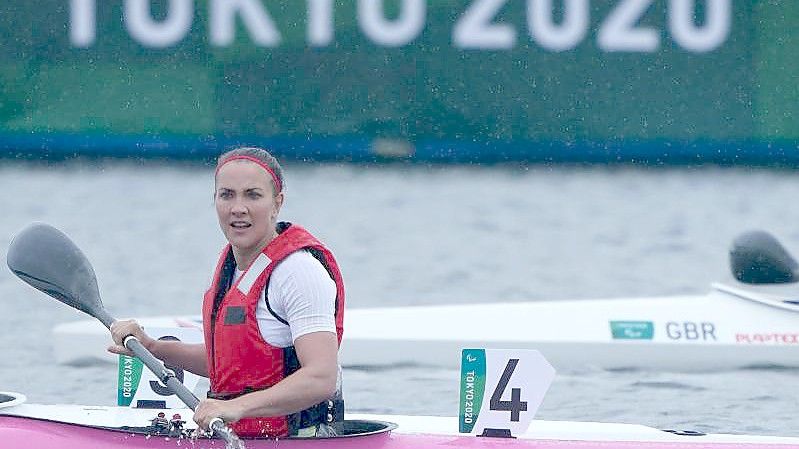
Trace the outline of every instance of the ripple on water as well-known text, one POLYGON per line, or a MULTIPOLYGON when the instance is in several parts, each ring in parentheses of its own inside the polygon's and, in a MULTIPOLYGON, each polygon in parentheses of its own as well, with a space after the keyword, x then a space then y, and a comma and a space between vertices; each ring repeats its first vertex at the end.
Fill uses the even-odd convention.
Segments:
POLYGON ((705 387, 687 384, 686 383, 671 381, 636 381, 629 385, 633 388, 641 388, 664 389, 669 389, 685 391, 706 391, 705 387))

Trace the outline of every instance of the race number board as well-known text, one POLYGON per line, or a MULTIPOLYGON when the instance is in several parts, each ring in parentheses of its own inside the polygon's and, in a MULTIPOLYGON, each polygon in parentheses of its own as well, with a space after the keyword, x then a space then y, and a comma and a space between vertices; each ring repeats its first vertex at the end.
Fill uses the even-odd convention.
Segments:
POLYGON ((464 349, 462 353, 459 422, 459 432, 487 436, 510 436, 525 433, 544 397, 555 375, 555 370, 537 350, 464 349))
MULTIPOLYGON (((121 355, 119 359, 118 382, 118 405, 145 408, 180 408, 185 407, 181 400, 168 389, 138 358, 121 355)), ((176 340, 188 343, 203 343, 202 331, 197 328, 148 328, 147 331, 150 336, 162 340, 176 340)), ((166 366, 175 372, 177 378, 191 391, 196 387, 201 378, 196 375, 175 367, 166 366)))

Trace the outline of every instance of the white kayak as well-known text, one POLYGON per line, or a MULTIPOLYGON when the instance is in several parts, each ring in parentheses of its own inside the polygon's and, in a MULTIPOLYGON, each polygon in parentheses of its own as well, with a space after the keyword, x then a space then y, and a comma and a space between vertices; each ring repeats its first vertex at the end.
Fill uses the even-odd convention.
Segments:
MULTIPOLYGON (((749 285, 737 283, 733 285, 715 284, 707 295, 616 299, 576 300, 348 309, 345 315, 345 331, 339 359, 344 366, 414 364, 458 368, 461 348, 469 347, 515 349, 538 349, 559 371, 590 367, 609 369, 634 368, 674 371, 701 371, 757 366, 799 367, 799 302, 793 299, 754 291, 749 285)), ((104 350, 109 343, 108 331, 95 319, 57 325, 53 330, 54 353, 59 363, 72 364, 92 363, 98 360, 117 362, 117 358, 104 350)), ((193 327, 201 329, 200 317, 143 317, 138 319, 146 328, 193 327)))
MULTIPOLYGON (((598 447, 616 449, 738 448, 742 449, 799 448, 799 438, 724 434, 705 434, 688 430, 660 430, 642 425, 534 420, 527 431, 513 438, 477 437, 458 433, 458 418, 452 417, 346 414, 348 426, 364 434, 328 439, 314 439, 250 440, 245 442, 248 448, 276 447, 329 448, 415 449, 460 447, 505 449, 524 448, 558 448, 562 449, 598 447)), ((164 411, 168 422, 177 413, 184 434, 195 427, 188 409, 161 410, 79 405, 43 405, 18 403, 2 406, 3 397, 10 401, 16 400, 13 393, 0 393, 0 448, 36 447, 42 449, 132 448, 165 447, 220 448, 225 446, 218 441, 200 439, 187 441, 173 433, 169 423, 159 429, 153 422, 159 412, 164 411)))

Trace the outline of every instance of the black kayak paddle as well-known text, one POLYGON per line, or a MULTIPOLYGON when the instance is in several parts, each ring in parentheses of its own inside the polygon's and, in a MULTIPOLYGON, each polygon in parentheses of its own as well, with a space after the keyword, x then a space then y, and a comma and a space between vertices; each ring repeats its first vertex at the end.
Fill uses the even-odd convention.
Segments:
MULTIPOLYGON (((89 261, 79 248, 63 233, 52 226, 42 223, 33 223, 24 228, 13 239, 7 252, 7 263, 12 272, 28 284, 69 306, 79 310, 97 319, 108 329, 115 320, 103 307, 94 271, 89 261)), ((136 337, 128 336, 124 341, 125 347, 132 352, 174 393, 193 411, 199 403, 199 399, 180 382, 172 371, 146 349, 136 337)), ((243 447, 241 442, 232 430, 219 418, 215 418, 210 425, 212 432, 227 442, 228 447, 243 447)))

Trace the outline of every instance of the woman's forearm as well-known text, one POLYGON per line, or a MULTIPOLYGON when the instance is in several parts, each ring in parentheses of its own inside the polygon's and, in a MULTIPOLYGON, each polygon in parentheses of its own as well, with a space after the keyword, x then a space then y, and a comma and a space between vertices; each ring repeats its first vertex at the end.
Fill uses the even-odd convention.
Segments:
POLYGON ((197 375, 208 377, 207 358, 204 343, 195 344, 191 344, 170 340, 153 340, 147 347, 156 357, 162 360, 165 364, 181 368, 197 375))
POLYGON ((278 416, 292 414, 309 408, 333 396, 336 388, 336 374, 328 372, 315 372, 309 369, 301 368, 271 388, 247 394, 232 400, 239 409, 242 416, 278 416))

